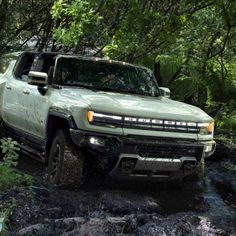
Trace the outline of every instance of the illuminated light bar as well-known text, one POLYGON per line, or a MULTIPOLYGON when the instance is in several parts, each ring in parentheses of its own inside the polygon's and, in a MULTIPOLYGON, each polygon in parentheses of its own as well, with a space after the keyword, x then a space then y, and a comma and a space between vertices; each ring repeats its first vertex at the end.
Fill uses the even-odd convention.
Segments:
POLYGON ((156 125, 160 124, 163 124, 163 120, 161 120, 153 119, 152 122, 152 124, 158 124, 156 125))
POLYGON ((210 124, 211 123, 198 123, 198 127, 208 127, 210 124))
POLYGON ((94 117, 94 112, 92 111, 88 111, 87 114, 87 120, 90 122, 92 122, 94 117))
POLYGON ((187 122, 177 121, 176 124, 178 126, 186 126, 187 124, 187 122))
POLYGON ((94 118, 98 117, 99 118, 105 118, 117 120, 122 120, 122 117, 121 116, 111 115, 104 114, 98 113, 94 113, 93 116, 94 118))
POLYGON ((189 122, 188 121, 187 126, 192 127, 196 127, 197 125, 197 123, 193 122, 189 122))
POLYGON ((214 122, 210 123, 198 123, 198 127, 200 128, 203 133, 204 131, 204 129, 208 131, 209 135, 210 134, 214 132, 214 122))
POLYGON ((208 127, 208 131, 209 133, 213 133, 214 131, 214 122, 210 123, 208 127))
POLYGON ((143 123, 151 123, 151 119, 141 118, 140 119, 139 117, 138 122, 143 123))
POLYGON ((124 117, 124 120, 130 122, 137 122, 138 119, 133 117, 124 117))
POLYGON ((166 125, 175 125, 177 123, 175 121, 171 121, 165 120, 164 123, 166 125))
POLYGON ((203 129, 207 129, 208 133, 212 133, 214 129, 214 123, 206 123, 208 122, 200 123, 190 121, 170 120, 155 119, 142 117, 138 117, 126 116, 102 113, 92 111, 88 111, 87 114, 87 118, 89 122, 95 125, 114 125, 117 127, 137 128, 142 129, 147 129, 165 131, 178 131, 195 133, 199 133, 203 129))

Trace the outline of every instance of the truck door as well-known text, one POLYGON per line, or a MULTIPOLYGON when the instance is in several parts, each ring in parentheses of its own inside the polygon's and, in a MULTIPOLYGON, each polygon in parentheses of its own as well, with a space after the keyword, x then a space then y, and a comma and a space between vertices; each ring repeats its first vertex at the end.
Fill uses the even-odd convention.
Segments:
MULTIPOLYGON (((22 108, 22 115, 24 120, 23 125, 23 129, 28 131, 28 133, 32 135, 41 138, 45 137, 46 128, 45 130, 46 125, 49 106, 49 96, 50 90, 44 95, 40 94, 39 89, 38 91, 38 86, 28 84, 26 81, 23 90, 23 94, 21 98, 22 108)), ((49 69, 53 66, 55 62, 54 57, 55 59, 55 54, 51 53, 42 53, 37 59, 34 63, 33 68, 30 69, 33 71, 38 71, 48 73, 49 69)))
POLYGON ((24 90, 26 83, 24 79, 29 71, 34 58, 34 53, 23 53, 18 59, 15 65, 14 70, 12 70, 5 75, 6 79, 3 95, 2 104, 2 115, 3 119, 6 123, 7 124, 13 128, 22 129, 24 124, 23 110, 24 110, 22 99, 24 94, 24 90), (18 75, 20 74, 21 76, 18 75))
POLYGON ((41 138, 45 137, 45 133, 46 129, 45 130, 47 116, 48 106, 48 96, 43 96, 39 93, 38 88, 37 86, 31 85, 30 85, 26 83, 26 84, 23 91, 23 95, 21 100, 22 104, 23 127, 22 128, 28 132, 31 135, 41 138))
POLYGON ((29 72, 33 64, 35 57, 36 53, 23 53, 17 61, 15 67, 14 71, 7 75, 5 87, 3 95, 2 114, 3 120, 11 127, 15 130, 17 130, 23 134, 30 135, 37 137, 42 137, 43 130, 39 128, 43 126, 43 121, 42 114, 47 114, 44 108, 47 103, 47 98, 40 95, 37 86, 29 85, 27 82, 29 72))

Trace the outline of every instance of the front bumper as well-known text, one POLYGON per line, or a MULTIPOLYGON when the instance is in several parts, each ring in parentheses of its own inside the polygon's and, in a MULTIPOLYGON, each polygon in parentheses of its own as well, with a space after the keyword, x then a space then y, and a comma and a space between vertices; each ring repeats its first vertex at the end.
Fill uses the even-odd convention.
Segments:
POLYGON ((139 136, 121 136, 97 133, 79 130, 70 129, 71 135, 73 141, 78 147, 82 148, 87 152, 91 153, 104 164, 104 168, 109 170, 111 173, 140 176, 150 176, 158 177, 160 176, 167 177, 174 172, 178 172, 179 171, 184 172, 185 175, 189 173, 206 157, 210 156, 215 151, 215 141, 211 140, 211 141, 198 142, 194 140, 186 139, 166 138, 139 136), (99 145, 90 143, 91 138, 96 139, 101 141, 99 145))

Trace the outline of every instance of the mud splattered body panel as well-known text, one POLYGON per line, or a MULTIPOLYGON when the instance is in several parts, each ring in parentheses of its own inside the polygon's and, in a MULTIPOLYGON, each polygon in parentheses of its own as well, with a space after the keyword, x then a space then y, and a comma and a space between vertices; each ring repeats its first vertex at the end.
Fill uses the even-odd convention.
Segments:
MULTIPOLYGON (((0 76, 0 93, 1 117, 5 125, 13 130, 17 130, 21 142, 27 146, 31 146, 32 136, 36 145, 40 144, 45 156, 47 146, 57 127, 63 119, 69 126, 73 142, 79 147, 91 153, 102 153, 107 162, 114 161, 113 166, 143 170, 154 171, 180 169, 185 162, 199 163, 203 158, 212 154, 215 146, 213 139, 213 129, 207 130, 213 124, 213 119, 204 112, 198 108, 187 104, 175 101, 161 95, 161 91, 156 83, 151 72, 145 68, 118 62, 111 62, 106 60, 51 53, 23 53, 16 61, 12 61, 6 73, 0 76), (119 86, 115 89, 108 83, 110 87, 99 88, 86 81, 87 77, 80 77, 76 68, 63 68, 63 61, 69 63, 84 63, 89 65, 89 76, 93 73, 98 73, 90 78, 96 84, 100 75, 104 75, 114 63, 114 70, 121 71, 139 72, 145 75, 137 91, 130 90, 119 90, 119 86), (30 71, 41 72, 37 75, 47 78, 44 87, 31 84, 28 79, 30 71), (156 89, 155 93, 152 86, 148 94, 144 94, 145 86, 149 86, 150 82, 156 89), (100 63, 104 71, 99 72, 94 70, 100 63), (92 120, 88 120, 88 114, 93 114, 92 120), (168 140, 167 144, 162 144, 163 140, 168 140), (27 138, 22 138, 23 133, 27 138), (186 143, 187 147, 183 148, 186 143)), ((126 78, 121 77, 117 80, 123 87, 126 78)), ((100 79, 100 85, 115 78, 109 77, 109 80, 100 79)))

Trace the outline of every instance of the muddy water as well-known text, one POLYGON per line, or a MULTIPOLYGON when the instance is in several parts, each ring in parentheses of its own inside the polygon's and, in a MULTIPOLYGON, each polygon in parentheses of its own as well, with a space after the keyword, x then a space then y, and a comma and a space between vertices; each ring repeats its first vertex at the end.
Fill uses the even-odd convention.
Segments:
POLYGON ((216 163, 209 163, 207 176, 205 178, 204 183, 204 199, 209 205, 209 209, 206 213, 212 223, 223 229, 227 230, 233 234, 236 234, 236 184, 236 170, 235 172, 236 157, 232 157, 234 158, 230 160, 225 159, 220 162, 216 163), (230 162, 230 166, 228 165, 230 162))
POLYGON ((35 196, 26 207, 25 205, 13 213, 11 228, 12 232, 23 228, 20 235, 26 235, 33 232, 37 235, 58 235, 68 232, 64 235, 115 235, 113 234, 125 235, 232 235, 236 234, 236 184, 235 157, 218 161, 208 161, 207 164, 206 176, 203 181, 195 183, 193 182, 186 182, 182 188, 177 188, 168 183, 160 183, 141 181, 129 181, 108 179, 104 180, 93 179, 86 186, 78 190, 66 189, 60 189, 50 193, 43 184, 44 167, 33 161, 28 161, 22 158, 20 162, 19 168, 35 176, 36 181, 33 189, 35 196), (28 212, 28 218, 21 219, 21 210, 28 212), (40 227, 33 231, 31 225, 40 227))

